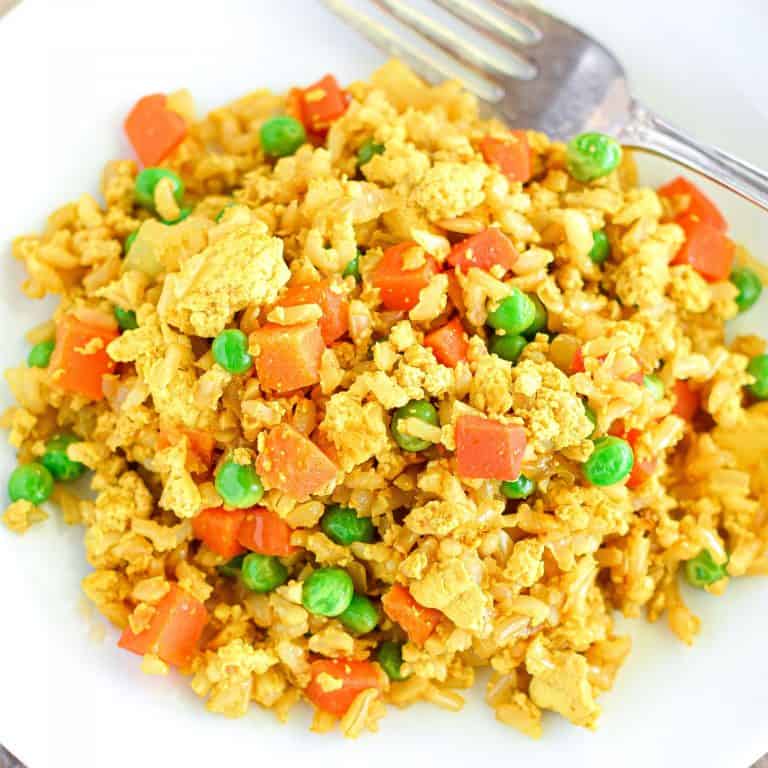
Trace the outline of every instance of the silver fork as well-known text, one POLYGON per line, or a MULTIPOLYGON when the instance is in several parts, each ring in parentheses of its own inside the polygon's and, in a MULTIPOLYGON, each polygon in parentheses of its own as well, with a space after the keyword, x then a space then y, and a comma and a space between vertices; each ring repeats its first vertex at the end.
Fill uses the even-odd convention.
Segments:
POLYGON ((506 53, 502 58, 491 48, 468 41, 440 21, 415 9, 407 0, 373 0, 378 7, 448 55, 439 55, 398 36, 396 32, 341 0, 323 0, 330 9, 384 51, 407 60, 413 69, 431 82, 456 77, 485 104, 489 111, 504 117, 512 126, 538 129, 561 141, 585 131, 598 131, 614 135, 623 145, 662 156, 700 173, 768 211, 768 173, 717 148, 696 141, 632 98, 623 66, 609 50, 577 28, 531 5, 510 0, 491 0, 497 12, 493 13, 473 0, 432 0, 479 33, 477 40, 490 39, 506 53))

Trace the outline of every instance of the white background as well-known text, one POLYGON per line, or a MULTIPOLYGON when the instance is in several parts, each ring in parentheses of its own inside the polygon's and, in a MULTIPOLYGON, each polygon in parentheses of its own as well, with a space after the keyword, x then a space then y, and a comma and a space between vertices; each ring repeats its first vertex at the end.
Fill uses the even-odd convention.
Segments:
MULTIPOLYGON (((468 760, 549 766, 682 766, 744 768, 768 747, 768 681, 766 671, 768 628, 768 583, 755 580, 734 583, 723 600, 693 594, 690 600, 705 620, 702 635, 693 650, 679 644, 664 625, 631 624, 635 647, 614 691, 600 699, 605 711, 597 734, 577 729, 552 716, 545 719, 545 738, 537 744, 497 724, 477 694, 459 716, 423 706, 389 714, 379 734, 351 743, 307 733, 308 710, 301 711, 285 728, 256 708, 242 721, 229 721, 209 715, 181 678, 152 679, 139 673, 139 658, 116 650, 112 629, 97 643, 99 618, 86 616, 78 583, 86 571, 78 529, 68 529, 54 517, 21 539, 0 529, 0 740, 33 768, 56 766, 98 767, 259 765, 378 766, 424 762, 457 767, 468 760)), ((140 94, 189 87, 206 110, 255 87, 306 84, 330 70, 343 81, 367 76, 385 58, 337 21, 313 0, 49 0, 27 0, 0 23, 0 251, 5 259, 0 288, 0 368, 26 357, 23 331, 44 315, 49 305, 24 301, 18 290, 23 271, 8 256, 10 237, 41 226, 45 212, 87 190, 96 193, 100 168, 107 159, 129 152, 120 131, 122 117, 140 94)), ((635 0, 552 0, 548 5, 594 33, 621 55, 639 97, 694 134, 768 167, 768 11, 764 0, 635 0)), ((715 195, 729 217, 736 236, 762 254, 768 246, 768 218, 719 190, 715 195)), ((765 297, 760 315, 754 311, 743 321, 754 330, 768 331, 765 297)), ((0 448, 0 477, 5 477, 15 459, 10 448, 0 448)), ((674 174, 674 168, 653 166, 649 183, 674 174)), ((3 385, 2 404, 10 402, 3 385)))

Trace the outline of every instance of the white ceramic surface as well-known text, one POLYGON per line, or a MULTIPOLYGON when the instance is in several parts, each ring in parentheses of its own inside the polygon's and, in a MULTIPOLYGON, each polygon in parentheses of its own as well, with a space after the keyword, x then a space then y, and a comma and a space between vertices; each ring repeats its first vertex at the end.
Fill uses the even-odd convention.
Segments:
MULTIPOLYGON (((698 644, 690 650, 675 640, 665 625, 628 624, 636 644, 613 692, 600 698, 605 710, 597 734, 577 729, 554 716, 546 716, 544 740, 535 743, 497 723, 476 693, 460 716, 424 706, 389 714, 378 733, 351 743, 307 733, 308 710, 298 713, 285 728, 257 708, 239 722, 210 716, 180 677, 150 678, 139 673, 139 659, 116 649, 113 629, 98 641, 102 621, 85 611, 78 581, 87 573, 79 529, 68 529, 54 516, 21 539, 0 528, 0 739, 32 768, 259 765, 365 766, 416 765, 417 760, 448 767, 474 760, 496 765, 581 766, 744 768, 768 747, 768 686, 765 649, 768 636, 768 581, 743 580, 733 584, 724 599, 688 595, 705 622, 698 644)), ((0 369, 13 364, 27 354, 22 332, 43 317, 52 304, 27 302, 18 291, 23 270, 7 256, 12 235, 40 227, 47 211, 87 190, 96 193, 101 164, 128 151, 120 129, 122 117, 138 95, 188 86, 206 109, 256 87, 284 88, 333 70, 343 81, 365 76, 385 59, 327 13, 315 0, 222 0, 216 3, 168 0, 26 0, 0 24, 0 250, 5 258, 0 290, 0 316, 3 324, 0 369)), ((650 0, 636 1, 553 0, 548 4, 607 41, 624 60, 640 98, 697 134, 768 168, 768 69, 764 52, 768 21, 764 0, 650 0)), ((714 195, 729 217, 735 234, 759 253, 768 250, 768 216, 717 190, 714 195)), ((768 297, 738 324, 768 332, 768 297)), ((675 173, 675 168, 654 162, 645 178, 651 184, 675 173)), ((0 476, 4 478, 15 460, 11 448, 1 447, 0 476)), ((2 405, 11 400, 3 384, 2 405)))

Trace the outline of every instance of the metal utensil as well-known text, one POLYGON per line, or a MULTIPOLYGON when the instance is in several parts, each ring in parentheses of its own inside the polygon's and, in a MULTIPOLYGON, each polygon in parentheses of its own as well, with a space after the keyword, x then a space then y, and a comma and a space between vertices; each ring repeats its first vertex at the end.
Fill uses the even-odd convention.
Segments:
POLYGON ((408 0, 372 0, 380 9, 447 54, 442 56, 398 36, 392 29, 350 6, 345 0, 323 0, 329 8, 383 50, 404 59, 422 76, 433 81, 457 77, 494 113, 501 115, 514 126, 538 129, 561 141, 583 131, 599 131, 613 135, 626 146, 662 156, 700 173, 768 211, 768 173, 713 146, 697 142, 632 97, 623 66, 609 50, 583 32, 534 6, 509 0, 493 0, 494 14, 474 0, 432 0, 476 31, 481 44, 470 41, 436 19, 414 8, 408 0), (505 55, 501 56, 491 47, 482 45, 483 37, 492 41, 505 55))

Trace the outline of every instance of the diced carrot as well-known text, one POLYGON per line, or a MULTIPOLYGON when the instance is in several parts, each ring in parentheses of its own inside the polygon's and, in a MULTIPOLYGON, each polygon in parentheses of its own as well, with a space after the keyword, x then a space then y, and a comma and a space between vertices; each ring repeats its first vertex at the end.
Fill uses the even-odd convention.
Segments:
POLYGON ((523 457, 527 442, 524 428, 518 425, 504 424, 495 420, 468 414, 458 417, 455 430, 457 470, 459 476, 471 478, 484 478, 500 480, 514 480, 519 476, 523 457))
POLYGON ((212 462, 215 445, 215 438, 207 431, 183 428, 172 428, 159 431, 157 446, 158 451, 177 444, 184 437, 188 439, 187 469, 193 472, 202 472, 209 468, 212 462))
POLYGON ((283 326, 275 324, 267 324, 256 330, 250 335, 250 345, 254 353, 256 374, 263 389, 280 393, 284 393, 310 386, 320 381, 320 359, 325 348, 318 324, 307 323, 293 326, 283 326))
POLYGON ((412 242, 403 242, 387 249, 373 272, 372 279, 374 286, 379 288, 382 305, 388 310, 410 310, 418 301, 420 292, 440 270, 435 260, 427 254, 423 254, 423 262, 413 269, 404 269, 404 258, 407 252, 419 246, 412 242))
POLYGON ((231 558, 245 551, 238 541, 239 532, 245 518, 245 511, 240 509, 228 510, 221 508, 210 508, 200 511, 192 520, 192 527, 195 538, 199 539, 212 551, 224 557, 231 558))
POLYGON ((368 661, 341 658, 337 659, 319 659, 312 662, 310 666, 311 681, 305 690, 305 694, 311 703, 319 709, 340 717, 345 714, 359 693, 368 689, 383 689, 386 684, 384 674, 378 665, 368 661))
POLYGON ((246 510, 244 520, 239 530, 238 537, 239 543, 247 549, 265 555, 286 556, 291 554, 297 550, 290 542, 292 528, 275 512, 264 508, 259 507, 246 510))
POLYGON ((658 463, 656 459, 649 458, 647 459, 635 459, 631 472, 626 482, 627 487, 633 489, 641 485, 655 473, 658 463))
POLYGON ((572 359, 570 367, 570 373, 573 374, 583 372, 585 372, 585 364, 582 349, 579 345, 576 350, 572 359))
POLYGON ((176 583, 171 583, 169 591, 156 606, 156 610, 148 628, 136 635, 128 627, 124 630, 118 643, 119 647, 140 655, 151 653, 155 654, 168 664, 181 667, 188 664, 196 650, 204 628, 208 621, 208 613, 204 605, 179 587, 176 583))
POLYGON ((302 90, 301 95, 301 112, 304 123, 309 130, 319 133, 326 131, 334 121, 343 115, 346 111, 349 101, 346 93, 342 90, 334 76, 329 74, 324 76, 316 83, 302 90))
POLYGON ((313 442, 289 425, 283 424, 272 428, 267 435, 263 448, 256 461, 256 468, 262 480, 268 488, 275 488, 294 498, 303 499, 323 489, 336 477, 337 467, 313 442))
POLYGON ((124 130, 142 164, 146 166, 155 166, 167 157, 186 136, 187 128, 185 121, 181 115, 167 107, 165 94, 153 94, 141 98, 134 106, 126 118, 124 124, 124 130))
POLYGON ((101 400, 104 396, 102 385, 103 376, 112 372, 116 363, 107 355, 106 346, 120 334, 117 327, 108 327, 85 322, 72 315, 66 315, 57 323, 55 347, 50 360, 49 367, 53 383, 58 387, 70 392, 84 395, 94 400, 101 400))
POLYGON ((423 645, 436 628, 442 617, 442 613, 435 609, 423 606, 415 600, 408 589, 396 583, 382 598, 382 606, 387 616, 402 627, 410 641, 419 645, 423 645))
POLYGON ((468 271, 471 266, 487 271, 494 265, 500 265, 506 270, 510 270, 517 260, 519 255, 510 240, 497 227, 491 227, 479 233, 466 238, 452 247, 446 261, 452 266, 457 266, 464 272, 468 271))
POLYGON ((675 220, 685 230, 686 239, 671 261, 672 265, 689 264, 709 282, 719 282, 727 279, 730 274, 734 259, 735 251, 734 243, 718 228, 692 215, 684 215, 675 220))
POLYGON ((700 221, 707 223, 722 232, 726 232, 728 227, 726 220, 715 204, 693 183, 682 177, 678 177, 658 189, 658 195, 665 197, 672 197, 685 196, 689 198, 688 206, 683 213, 694 216, 700 221))
POLYGON ((480 143, 480 150, 487 164, 497 165, 501 171, 513 182, 526 182, 530 179, 532 171, 531 154, 526 132, 522 130, 511 131, 511 138, 501 138, 489 136, 484 137, 480 143))
POLYGON ((641 369, 625 377, 625 381, 637 384, 638 386, 642 386, 644 382, 644 375, 641 369))
POLYGON ((431 348, 438 362, 449 367, 455 367, 459 362, 467 359, 469 344, 467 335, 458 316, 452 320, 424 337, 424 346, 431 348))
POLYGON ((696 390, 692 389, 687 380, 676 380, 674 383, 674 405, 671 412, 687 421, 691 421, 700 408, 701 402, 701 394, 696 390))
POLYGON ((328 278, 314 283, 310 283, 290 285, 278 302, 276 306, 291 307, 306 304, 315 304, 319 306, 323 314, 319 322, 320 330, 325 344, 329 345, 347 333, 349 326, 349 304, 342 290, 328 278))

